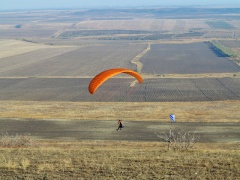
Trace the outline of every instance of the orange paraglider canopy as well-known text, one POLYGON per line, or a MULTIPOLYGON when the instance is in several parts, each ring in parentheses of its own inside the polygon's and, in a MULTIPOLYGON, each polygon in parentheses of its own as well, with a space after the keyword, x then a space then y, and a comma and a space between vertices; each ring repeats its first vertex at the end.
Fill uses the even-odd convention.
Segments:
POLYGON ((90 83, 88 87, 89 92, 92 94, 96 91, 98 87, 111 77, 121 73, 125 73, 133 76, 137 79, 140 84, 141 82, 142 84, 143 80, 141 76, 141 75, 134 71, 129 69, 121 68, 114 68, 116 69, 112 69, 106 70, 100 73, 93 78, 90 83))

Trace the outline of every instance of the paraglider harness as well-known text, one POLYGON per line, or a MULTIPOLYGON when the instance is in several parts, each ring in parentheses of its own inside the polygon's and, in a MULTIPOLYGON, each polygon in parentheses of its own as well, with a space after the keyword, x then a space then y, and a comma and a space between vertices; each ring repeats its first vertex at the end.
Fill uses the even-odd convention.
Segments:
POLYGON ((117 130, 119 130, 120 128, 120 131, 122 127, 123 128, 124 127, 121 119, 120 121, 119 119, 118 124, 119 125, 117 130))

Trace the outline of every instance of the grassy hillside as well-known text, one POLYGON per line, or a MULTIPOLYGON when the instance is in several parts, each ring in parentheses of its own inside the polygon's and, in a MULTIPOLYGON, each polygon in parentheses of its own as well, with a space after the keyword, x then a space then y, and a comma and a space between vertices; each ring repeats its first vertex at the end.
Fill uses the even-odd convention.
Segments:
POLYGON ((85 141, 83 142, 36 142, 28 148, 0 148, 1 153, 0 174, 1 179, 15 178, 28 179, 74 179, 78 178, 89 179, 237 179, 240 174, 240 165, 239 144, 196 144, 194 150, 178 152, 180 151, 167 150, 167 143, 149 142, 142 143, 134 142, 113 142, 99 141, 91 142, 85 141))

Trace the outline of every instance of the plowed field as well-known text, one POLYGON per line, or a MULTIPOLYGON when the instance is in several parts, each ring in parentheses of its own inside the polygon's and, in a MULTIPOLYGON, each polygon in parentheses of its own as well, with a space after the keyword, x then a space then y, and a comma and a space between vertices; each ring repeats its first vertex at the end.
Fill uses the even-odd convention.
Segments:
POLYGON ((146 73, 167 74, 187 74, 210 73, 217 73, 236 72, 240 72, 240 67, 230 60, 225 56, 218 51, 211 45, 207 43, 199 42, 201 43, 177 44, 155 44, 151 45, 151 50, 143 56, 140 60, 143 64, 142 72, 146 73))
MULTIPOLYGON (((45 48, 38 50, 28 52, 21 54, 0 58, 0 77, 33 76, 93 76, 97 73, 110 68, 117 67, 123 67, 131 69, 136 69, 135 65, 131 63, 132 59, 143 51, 147 46, 143 44, 110 44, 100 45, 90 45, 86 47, 73 47, 51 48, 51 46, 44 46, 45 48)), ((7 50, 14 51, 14 47, 9 46, 7 50)), ((3 47, 3 51, 5 50, 3 47)))
POLYGON ((209 101, 232 100, 240 100, 240 78, 161 78, 145 79, 143 84, 133 83, 134 79, 132 78, 114 78, 107 81, 101 86, 100 86, 93 96, 88 91, 88 85, 92 78, 0 78, 0 100, 12 100, 35 101, 73 101, 86 102, 90 101, 97 102, 172 102, 176 101, 180 102, 185 101, 209 101))

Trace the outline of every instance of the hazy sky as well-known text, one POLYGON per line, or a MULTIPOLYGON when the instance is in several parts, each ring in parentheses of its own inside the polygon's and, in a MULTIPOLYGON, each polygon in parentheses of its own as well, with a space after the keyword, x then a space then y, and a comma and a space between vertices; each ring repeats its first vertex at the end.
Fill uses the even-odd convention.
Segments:
POLYGON ((237 6, 240 7, 240 0, 0 0, 0 8, 1 10, 24 9, 28 9, 61 8, 76 8, 97 7, 101 8, 102 7, 111 7, 144 6, 177 6, 182 5, 180 6, 187 5, 185 6, 198 5, 202 6, 211 5, 216 5, 229 7, 229 6, 233 7, 237 6))

